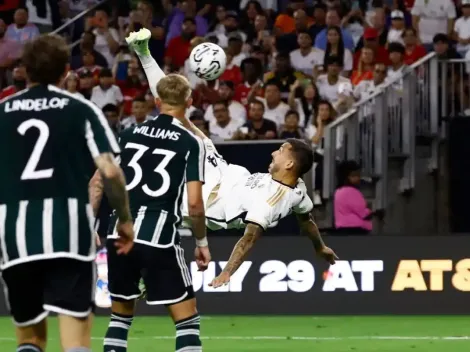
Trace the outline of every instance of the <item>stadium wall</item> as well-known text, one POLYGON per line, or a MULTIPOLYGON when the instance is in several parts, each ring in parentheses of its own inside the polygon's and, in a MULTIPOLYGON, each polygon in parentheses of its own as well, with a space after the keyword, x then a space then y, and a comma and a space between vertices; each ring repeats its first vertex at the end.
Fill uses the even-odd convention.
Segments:
MULTIPOLYGON (((335 265, 330 267, 315 257, 312 246, 305 237, 289 236, 266 236, 257 243, 252 253, 233 278, 230 285, 215 291, 208 285, 225 264, 238 237, 230 236, 217 236, 210 239, 213 262, 205 273, 198 273, 194 262, 190 266, 200 311, 204 314, 235 314, 254 315, 261 314, 284 315, 355 315, 400 314, 434 315, 443 314, 470 314, 468 295, 470 288, 470 236, 388 236, 368 237, 364 236, 336 237, 330 236, 325 239, 342 259, 335 265)), ((140 304, 138 313, 147 315, 164 314, 164 309, 140 304)), ((187 259, 191 262, 194 247, 193 240, 185 238, 183 242, 187 259)), ((0 314, 7 314, 5 305, 0 303, 0 314)), ((110 314, 105 310, 99 310, 98 314, 110 314)))

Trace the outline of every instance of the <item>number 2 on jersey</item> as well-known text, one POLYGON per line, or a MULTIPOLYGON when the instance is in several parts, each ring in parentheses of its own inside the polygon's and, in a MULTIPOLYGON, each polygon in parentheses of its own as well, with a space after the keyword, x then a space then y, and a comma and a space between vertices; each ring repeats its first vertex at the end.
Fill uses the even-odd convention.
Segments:
MULTIPOLYGON (((146 183, 142 187, 143 192, 151 197, 158 197, 163 195, 169 190, 171 183, 171 179, 169 174, 166 169, 166 168, 171 160, 176 154, 175 152, 163 149, 157 148, 152 151, 152 154, 161 155, 165 158, 161 161, 153 171, 162 177, 162 186, 156 190, 151 190, 146 183)), ((142 157, 149 149, 149 147, 140 144, 128 142, 124 147, 128 149, 135 149, 136 152, 127 165, 132 168, 135 174, 133 180, 125 187, 129 191, 133 189, 140 184, 143 174, 139 161, 142 157)))
POLYGON ((29 159, 21 175, 21 180, 28 180, 50 178, 53 174, 53 168, 38 170, 37 169, 38 164, 43 152, 47 142, 50 134, 48 125, 44 121, 36 119, 30 119, 25 121, 20 124, 17 130, 23 137, 30 128, 35 128, 39 130, 39 135, 29 159))

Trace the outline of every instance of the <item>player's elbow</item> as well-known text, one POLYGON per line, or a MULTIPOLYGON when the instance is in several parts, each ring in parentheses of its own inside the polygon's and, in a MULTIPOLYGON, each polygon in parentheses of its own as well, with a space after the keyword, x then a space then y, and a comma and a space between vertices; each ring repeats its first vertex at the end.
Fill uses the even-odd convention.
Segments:
POLYGON ((120 178, 122 174, 122 172, 119 166, 115 164, 110 163, 101 168, 100 169, 100 173, 103 178, 107 180, 112 180, 120 178))
POLYGON ((188 199, 188 208, 189 216, 194 217, 201 217, 205 216, 204 204, 202 198, 200 200, 198 199, 193 199, 195 200, 188 199))
POLYGON ((187 182, 188 200, 188 211, 190 216, 204 216, 205 212, 204 211, 204 204, 202 194, 202 183, 198 181, 187 182))

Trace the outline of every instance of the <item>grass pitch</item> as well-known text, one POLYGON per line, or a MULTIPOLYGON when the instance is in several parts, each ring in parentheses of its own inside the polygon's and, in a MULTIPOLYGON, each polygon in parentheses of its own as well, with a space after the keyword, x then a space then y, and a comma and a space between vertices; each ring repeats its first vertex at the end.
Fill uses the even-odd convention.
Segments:
MULTIPOLYGON (((215 316, 202 318, 201 332, 204 352, 291 352, 406 352, 439 352, 443 351, 460 352, 470 352, 470 317, 462 316, 434 316, 418 317, 414 316, 346 317, 277 317, 215 316)), ((174 327, 169 317, 137 317, 131 330, 128 350, 138 352, 174 351, 174 327)), ((16 346, 14 330, 9 318, 0 318, 0 351, 14 351, 16 346)), ((108 318, 98 317, 95 321, 93 332, 93 351, 102 351, 102 342, 108 323, 108 318)), ((47 352, 60 352, 58 336, 57 321, 52 317, 49 321, 49 341, 47 352)))

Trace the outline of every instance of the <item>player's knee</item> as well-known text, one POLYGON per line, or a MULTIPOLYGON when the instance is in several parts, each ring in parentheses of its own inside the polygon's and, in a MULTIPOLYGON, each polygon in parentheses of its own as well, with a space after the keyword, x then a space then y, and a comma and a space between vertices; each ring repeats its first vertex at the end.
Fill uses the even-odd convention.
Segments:
POLYGON ((129 316, 133 316, 134 314, 136 300, 132 300, 124 301, 126 300, 118 301, 113 300, 112 303, 112 312, 117 314, 129 316))
MULTIPOLYGON (((33 337, 23 338, 25 337, 18 336, 18 342, 20 346, 34 346, 40 351, 41 351, 45 350, 46 346, 46 336, 45 334, 41 336, 39 335, 33 337)), ((31 351, 27 349, 26 349, 24 350, 27 351, 31 351)), ((37 351, 33 349, 32 349, 30 350, 33 351, 37 351)))

